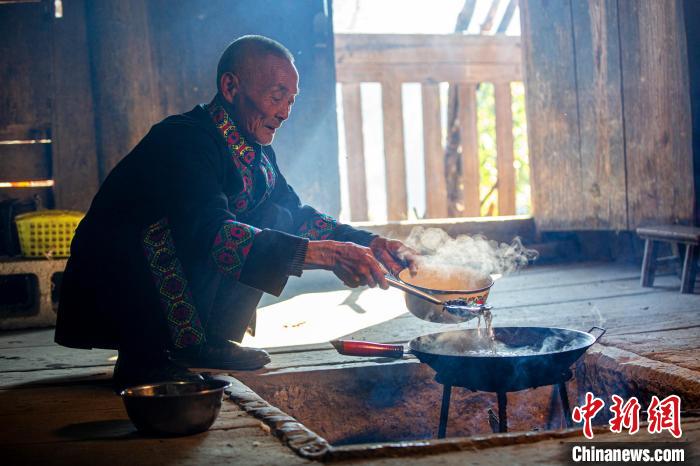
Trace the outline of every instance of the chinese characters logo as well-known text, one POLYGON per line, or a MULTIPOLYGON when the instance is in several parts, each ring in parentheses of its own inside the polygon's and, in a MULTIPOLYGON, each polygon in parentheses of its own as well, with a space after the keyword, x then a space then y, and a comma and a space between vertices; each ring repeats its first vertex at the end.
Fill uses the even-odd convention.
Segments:
MULTIPOLYGON (((682 434, 680 419, 680 409, 681 401, 678 395, 669 395, 661 401, 657 396, 653 396, 647 410, 647 431, 653 434, 660 433, 666 430, 676 438, 680 438, 682 434)), ((614 414, 609 423, 610 432, 621 433, 625 428, 631 436, 639 431, 641 405, 636 397, 632 397, 625 402, 619 395, 612 395, 612 404, 609 409, 614 414)), ((587 392, 583 406, 576 406, 572 413, 572 419, 576 422, 583 422, 582 432, 586 438, 593 439, 592 419, 605 407, 605 401, 594 396, 591 392, 587 392)))

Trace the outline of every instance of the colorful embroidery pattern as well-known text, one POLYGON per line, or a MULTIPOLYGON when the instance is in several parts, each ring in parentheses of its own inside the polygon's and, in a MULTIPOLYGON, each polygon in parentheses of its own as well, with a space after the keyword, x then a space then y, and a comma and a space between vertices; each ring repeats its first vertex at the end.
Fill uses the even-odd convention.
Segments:
POLYGON ((164 308, 172 342, 175 348, 184 348, 202 343, 206 337, 195 306, 182 265, 176 254, 176 250, 167 219, 163 219, 146 228, 142 235, 142 244, 154 282, 158 291, 161 303, 164 308))
POLYGON ((331 239, 334 231, 338 224, 337 220, 329 216, 316 211, 315 211, 308 220, 305 221, 298 230, 298 235, 311 240, 322 240, 331 239))
POLYGON ((212 249, 212 254, 214 261, 219 268, 224 272, 232 275, 234 279, 238 279, 242 270, 245 260, 253 243, 254 237, 260 230, 254 227, 241 223, 230 220, 224 223, 224 224, 216 235, 212 249))
POLYGON ((238 130, 226 111, 220 103, 216 102, 206 106, 213 121, 225 139, 228 148, 233 161, 241 176, 243 185, 241 192, 229 198, 232 212, 239 215, 255 207, 264 201, 270 196, 275 185, 276 177, 273 167, 265 155, 261 154, 259 166, 255 165, 255 151, 245 140, 238 130), (255 200, 255 170, 262 170, 266 183, 265 190, 259 199, 255 200))

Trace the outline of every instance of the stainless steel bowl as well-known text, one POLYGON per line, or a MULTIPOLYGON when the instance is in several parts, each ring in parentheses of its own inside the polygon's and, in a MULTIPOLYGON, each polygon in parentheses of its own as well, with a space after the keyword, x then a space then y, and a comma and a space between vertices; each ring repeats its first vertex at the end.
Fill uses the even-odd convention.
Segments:
POLYGON ((124 390, 120 393, 124 403, 129 417, 139 431, 151 434, 180 435, 187 435, 207 431, 217 417, 221 407, 224 389, 230 385, 228 381, 211 379, 201 382, 167 382, 131 387, 124 390))
MULTIPOLYGON (((490 290, 494 282, 492 276, 479 274, 475 272, 460 268, 439 268, 421 267, 416 276, 411 276, 408 268, 400 272, 398 279, 442 301, 461 300, 466 305, 474 306, 486 304, 490 290)), ((444 310, 442 305, 436 305, 406 292, 405 299, 408 310, 417 317, 424 320, 437 323, 452 324, 468 321, 475 318, 478 314, 455 315, 444 310)))

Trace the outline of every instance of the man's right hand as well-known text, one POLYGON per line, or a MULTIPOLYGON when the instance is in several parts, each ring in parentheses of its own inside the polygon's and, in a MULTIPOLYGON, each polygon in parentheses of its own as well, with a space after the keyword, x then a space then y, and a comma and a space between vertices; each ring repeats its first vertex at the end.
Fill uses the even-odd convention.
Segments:
POLYGON ((378 285, 385 290, 389 286, 385 278, 386 271, 380 262, 375 257, 371 249, 353 243, 328 240, 309 241, 304 265, 304 269, 321 269, 330 270, 348 286, 353 288, 364 285, 374 287, 378 285))

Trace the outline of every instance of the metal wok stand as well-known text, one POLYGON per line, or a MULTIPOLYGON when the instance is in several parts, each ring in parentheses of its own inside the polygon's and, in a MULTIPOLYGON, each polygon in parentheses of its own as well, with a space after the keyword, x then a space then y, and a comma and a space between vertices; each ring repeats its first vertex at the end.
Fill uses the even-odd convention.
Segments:
MULTIPOLYGON (((443 385, 443 393, 437 439, 445 439, 451 394, 453 386, 466 388, 472 391, 487 391, 462 383, 458 380, 447 378, 438 373, 435 378, 437 382, 443 385)), ((571 417, 570 405, 566 388, 566 382, 572 378, 572 372, 568 369, 555 380, 548 381, 537 386, 553 385, 553 389, 552 398, 556 396, 554 391, 558 391, 564 419, 567 427, 572 427, 573 423, 571 417)), ((505 386, 503 390, 497 390, 498 415, 497 419, 494 419, 495 415, 489 409, 490 422, 495 433, 504 433, 508 431, 507 412, 507 393, 510 391, 518 391, 522 389, 532 388, 536 388, 536 386, 508 390, 505 386)))

